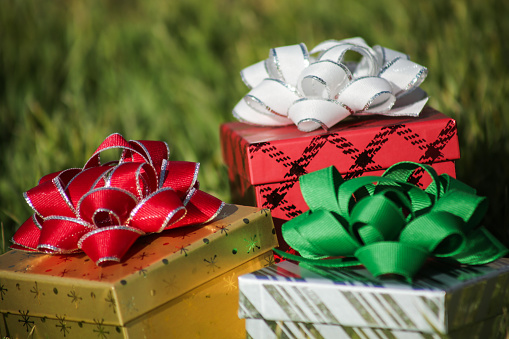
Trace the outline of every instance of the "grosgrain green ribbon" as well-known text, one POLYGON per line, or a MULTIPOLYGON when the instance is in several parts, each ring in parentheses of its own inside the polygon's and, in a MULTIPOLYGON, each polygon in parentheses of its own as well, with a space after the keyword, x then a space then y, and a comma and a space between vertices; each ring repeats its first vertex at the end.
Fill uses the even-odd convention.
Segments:
POLYGON ((487 201, 485 197, 477 196, 475 190, 446 174, 438 175, 431 166, 408 162, 400 162, 387 169, 381 177, 367 176, 344 181, 334 166, 299 177, 301 191, 310 210, 285 223, 282 228, 283 237, 287 243, 299 252, 300 256, 293 255, 276 250, 281 256, 310 265, 333 267, 344 267, 362 264, 375 276, 397 274, 410 282, 428 258, 437 257, 463 264, 476 265, 488 263, 505 255, 509 251, 479 223, 487 211, 487 201), (417 168, 422 168, 431 178, 431 183, 425 190, 407 182, 417 168))

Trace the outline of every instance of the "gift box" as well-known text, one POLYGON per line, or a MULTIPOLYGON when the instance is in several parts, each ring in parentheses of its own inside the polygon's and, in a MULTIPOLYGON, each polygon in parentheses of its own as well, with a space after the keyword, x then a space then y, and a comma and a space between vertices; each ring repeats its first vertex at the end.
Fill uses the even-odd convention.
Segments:
POLYGON ((272 321, 267 321, 259 319, 246 319, 246 326, 247 332, 252 339, 256 338, 273 339, 281 337, 295 339, 302 338, 319 339, 356 338, 371 338, 416 339, 460 339, 469 338, 473 339, 496 338, 502 339, 507 337, 508 333, 507 327, 508 323, 508 319, 507 315, 501 315, 488 320, 467 326, 451 333, 443 335, 409 331, 390 330, 375 328, 359 328, 336 325, 306 323, 294 322, 272 321))
POLYGON ((271 250, 277 244, 270 211, 235 205, 226 205, 214 221, 202 226, 189 226, 143 236, 136 241, 120 263, 97 265, 85 253, 71 254, 45 254, 12 250, 0 256, 0 309, 3 319, 1 323, 2 336, 21 337, 32 335, 36 337, 98 337, 102 338, 159 337, 172 333, 179 337, 179 333, 206 333, 210 338, 219 323, 224 324, 223 330, 231 330, 232 336, 239 335, 243 325, 236 316, 237 305, 236 276, 240 274, 255 270, 273 262, 271 250))
MULTIPOLYGON (((346 180, 365 175, 379 175, 394 163, 401 161, 412 161, 433 166, 439 174, 446 173, 454 177, 455 173, 454 161, 460 157, 456 125, 456 121, 426 105, 419 117, 359 117, 343 121, 328 131, 321 130, 305 133, 298 130, 296 126, 272 127, 263 127, 250 125, 239 122, 233 122, 222 124, 220 132, 223 158, 228 170, 232 198, 234 202, 271 209, 276 224, 281 220, 288 220, 308 209, 301 195, 298 180, 299 176, 330 166, 335 166, 346 180)), ((421 172, 415 172, 412 182, 426 186, 427 182, 421 172)))
POLYGON ((246 319, 248 337, 257 338, 285 337, 292 338, 352 338, 377 336, 394 338, 491 338, 504 337, 507 332, 507 308, 509 304, 509 259, 503 258, 489 264, 477 266, 454 266, 436 261, 430 262, 424 267, 411 283, 389 278, 375 278, 364 268, 359 266, 348 268, 325 268, 316 266, 311 270, 290 261, 285 261, 239 277, 239 316, 246 319))

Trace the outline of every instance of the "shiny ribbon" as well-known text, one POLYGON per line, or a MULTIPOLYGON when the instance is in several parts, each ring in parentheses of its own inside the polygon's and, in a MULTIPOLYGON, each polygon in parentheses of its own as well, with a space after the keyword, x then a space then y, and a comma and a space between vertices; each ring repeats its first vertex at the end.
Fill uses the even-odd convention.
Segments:
POLYGON ((344 267, 363 264, 374 276, 395 274, 410 282, 428 258, 436 258, 462 264, 476 265, 488 263, 505 255, 509 251, 483 227, 479 224, 487 209, 487 198, 477 196, 474 189, 445 174, 438 176, 431 166, 408 162, 401 162, 387 169, 381 177, 367 176, 344 181, 335 168, 331 167, 302 176, 299 180, 303 196, 310 209, 282 226, 282 233, 286 242, 301 255, 297 256, 275 250, 283 257, 299 261, 311 266, 344 267), (431 177, 431 184, 424 190, 408 182, 413 172, 420 168, 431 177))
POLYGON ((320 128, 328 129, 350 115, 364 115, 377 114, 393 116, 418 116, 428 99, 426 93, 418 88, 427 76, 427 69, 409 60, 408 55, 380 46, 369 47, 361 37, 337 41, 331 40, 322 42, 309 52, 304 44, 294 45, 270 49, 269 58, 248 67, 241 71, 241 76, 244 82, 251 90, 233 109, 233 114, 238 120, 257 125, 280 126, 295 123, 301 131, 307 132, 320 128), (359 63, 345 61, 345 54, 350 51, 359 53, 362 57, 359 63))
POLYGON ((106 138, 82 169, 72 168, 44 176, 35 187, 23 194, 27 202, 35 212, 32 217, 22 224, 13 237, 13 248, 59 254, 83 251, 98 265, 105 262, 119 261, 137 238, 148 233, 157 233, 174 228, 205 223, 216 217, 224 205, 222 201, 198 189, 199 185, 197 179, 199 163, 178 161, 168 161, 169 149, 165 142, 136 140, 127 142, 120 134, 113 134, 106 138), (119 161, 101 164, 100 153, 109 149, 122 149, 119 161))

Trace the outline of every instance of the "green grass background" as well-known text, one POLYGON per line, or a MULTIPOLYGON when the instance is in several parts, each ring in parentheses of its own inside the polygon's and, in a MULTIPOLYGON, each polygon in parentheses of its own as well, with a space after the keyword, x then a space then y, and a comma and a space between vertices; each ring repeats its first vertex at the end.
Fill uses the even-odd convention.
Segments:
POLYGON ((266 57, 270 48, 303 42, 310 48, 324 40, 361 36, 371 45, 379 44, 409 54, 415 62, 429 67, 429 76, 421 86, 430 96, 429 104, 457 120, 462 158, 457 163, 458 177, 490 199, 490 210, 484 222, 499 238, 508 243, 508 183, 509 127, 508 104, 509 6, 506 1, 397 1, 389 0, 340 1, 336 0, 260 0, 238 1, 225 0, 147 1, 22 1, 5 0, 0 3, 0 220, 3 225, 5 239, 9 239, 18 225, 32 214, 21 193, 34 186, 42 175, 69 167, 81 167, 104 138, 114 132, 120 132, 127 139, 154 139, 168 141, 172 160, 200 161, 202 165, 199 177, 203 189, 229 201, 227 176, 220 155, 218 128, 221 123, 232 120, 231 109, 248 90, 240 80, 239 70, 266 57))

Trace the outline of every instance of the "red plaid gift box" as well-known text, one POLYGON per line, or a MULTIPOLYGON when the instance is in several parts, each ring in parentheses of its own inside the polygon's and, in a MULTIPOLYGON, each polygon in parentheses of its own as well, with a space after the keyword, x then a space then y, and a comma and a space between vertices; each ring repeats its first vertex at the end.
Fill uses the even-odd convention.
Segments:
MULTIPOLYGON (((295 125, 280 127, 260 127, 238 122, 223 123, 220 130, 223 159, 228 169, 232 199, 234 203, 253 205, 271 209, 276 226, 300 214, 308 209, 302 197, 298 181, 298 176, 334 165, 346 179, 367 175, 379 175, 392 164, 402 161, 411 161, 432 165, 439 174, 446 173, 455 177, 455 166, 454 161, 460 157, 456 121, 426 105, 419 117, 383 117, 377 116, 353 118, 344 121, 327 131, 321 130, 306 133, 299 131, 295 125)), ((417 171, 413 176, 413 182, 421 186, 427 185, 427 177, 417 171)))

